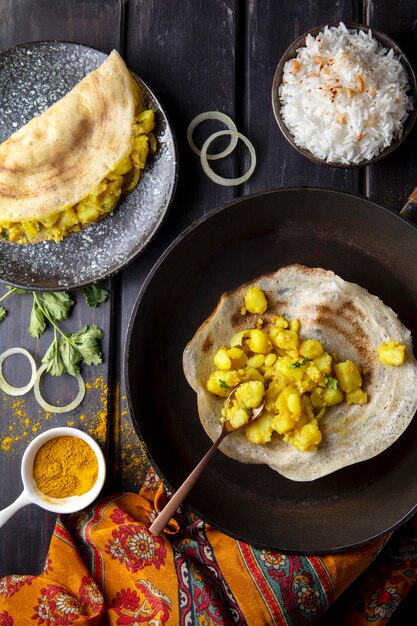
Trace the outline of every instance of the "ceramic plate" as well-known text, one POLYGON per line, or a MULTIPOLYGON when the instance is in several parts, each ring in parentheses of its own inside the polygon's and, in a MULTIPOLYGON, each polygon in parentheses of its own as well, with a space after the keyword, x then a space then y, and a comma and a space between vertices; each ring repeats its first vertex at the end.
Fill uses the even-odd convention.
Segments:
MULTIPOLYGON (((48 289, 71 289, 102 280, 118 272, 138 255, 154 235, 165 215, 175 190, 177 175, 177 153, 173 134, 162 106, 151 90, 140 78, 135 76, 140 84, 147 106, 155 110, 158 148, 155 154, 150 156, 144 176, 136 189, 121 200, 116 210, 102 221, 88 226, 84 231, 70 235, 60 242, 46 242, 30 245, 21 245, 0 241, 0 280, 6 283, 37 290, 48 289)), ((58 42, 42 42, 20 45, 0 53, 0 141, 7 139, 13 132, 61 98, 87 74, 94 70, 108 57, 100 51, 79 44, 58 42)))

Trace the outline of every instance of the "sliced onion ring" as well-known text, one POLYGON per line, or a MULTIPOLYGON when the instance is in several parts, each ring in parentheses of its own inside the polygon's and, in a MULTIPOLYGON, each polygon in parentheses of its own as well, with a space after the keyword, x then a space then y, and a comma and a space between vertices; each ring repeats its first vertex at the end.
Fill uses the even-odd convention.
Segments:
POLYGON ((31 354, 25 349, 19 347, 15 347, 7 350, 0 355, 0 388, 9 395, 14 396, 18 396, 26 394, 27 392, 31 390, 34 384, 36 375, 36 364, 31 354), (29 361, 31 368, 31 377, 29 383, 22 387, 15 387, 10 385, 5 379, 2 372, 2 365, 4 360, 9 356, 14 354, 23 354, 29 361))
POLYGON ((64 413, 72 410, 79 406, 85 395, 85 385, 82 377, 78 372, 75 376, 79 386, 79 390, 75 399, 67 405, 63 406, 54 406, 46 402, 41 395, 40 390, 40 380, 43 373, 47 368, 49 364, 45 363, 37 370, 34 383, 34 394, 39 405, 47 411, 53 413, 64 413))
MULTIPOLYGON (((198 125, 204 121, 214 119, 223 122, 228 128, 231 131, 237 132, 237 128, 233 120, 224 113, 216 111, 207 111, 196 116, 189 125, 187 131, 187 139, 190 146, 195 153, 200 156, 201 152, 194 143, 193 138, 193 132, 198 125)), ((239 138, 232 134, 229 146, 219 153, 211 154, 206 154, 206 159, 211 160, 216 160, 228 156, 236 147, 239 138)))
POLYGON ((247 137, 239 132, 228 130, 219 131, 211 135, 205 142, 202 147, 200 157, 201 164, 204 171, 211 180, 220 185, 227 186, 235 186, 246 182, 252 174, 256 165, 256 155, 254 147, 247 137), (220 176, 213 171, 207 161, 207 149, 211 142, 216 138, 228 134, 234 136, 238 139, 242 140, 248 148, 251 158, 251 164, 247 172, 240 177, 232 179, 228 179, 220 176))

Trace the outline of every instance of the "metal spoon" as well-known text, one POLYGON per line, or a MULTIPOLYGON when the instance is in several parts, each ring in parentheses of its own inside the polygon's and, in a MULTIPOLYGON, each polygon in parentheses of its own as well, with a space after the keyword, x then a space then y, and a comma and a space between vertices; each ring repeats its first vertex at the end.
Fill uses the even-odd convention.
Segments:
MULTIPOLYGON (((221 433, 205 455, 161 511, 151 525, 149 529, 154 535, 159 535, 163 530, 184 500, 200 476, 219 445, 226 436, 232 432, 235 432, 246 426, 251 422, 258 418, 264 408, 266 399, 265 396, 262 402, 258 407, 253 409, 248 421, 244 424, 234 429, 229 420, 224 421, 221 433)), ((236 386, 227 397, 226 404, 230 401, 237 388, 236 386)))

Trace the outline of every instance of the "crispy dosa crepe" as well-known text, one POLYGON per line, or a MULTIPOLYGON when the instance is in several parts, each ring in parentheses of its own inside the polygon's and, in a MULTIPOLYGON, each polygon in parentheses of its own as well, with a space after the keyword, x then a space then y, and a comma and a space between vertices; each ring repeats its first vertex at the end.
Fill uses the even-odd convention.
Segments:
POLYGON ((208 392, 206 383, 213 368, 213 357, 220 347, 229 345, 231 337, 244 328, 255 328, 259 315, 240 315, 244 296, 249 287, 257 286, 267 295, 268 311, 262 316, 267 326, 273 315, 281 315, 288 319, 298 319, 301 325, 299 333, 301 339, 318 339, 328 352, 335 352, 340 360, 351 360, 365 370, 364 387, 370 401, 363 405, 344 403, 327 408, 320 423, 323 439, 316 452, 301 452, 274 434, 270 443, 259 445, 248 441, 243 430, 229 435, 219 447, 225 454, 242 462, 266 464, 287 478, 298 481, 313 480, 351 464, 369 459, 389 447, 403 433, 417 410, 417 363, 413 355, 411 334, 401 323, 395 313, 378 298, 359 286, 345 281, 330 271, 298 265, 291 265, 253 281, 223 295, 215 311, 199 329, 184 351, 183 360, 184 372, 189 383, 198 395, 198 409, 201 421, 208 435, 214 440, 221 431, 220 416, 225 399, 208 392), (392 339, 406 345, 406 360, 400 368, 381 364, 376 350, 382 343, 392 339))
POLYGON ((0 145, 0 225, 5 229, 12 224, 33 222, 48 225, 60 211, 76 205, 101 183, 131 152, 135 118, 145 107, 139 88, 119 54, 114 50, 98 69, 88 75, 60 100, 26 124, 0 145))

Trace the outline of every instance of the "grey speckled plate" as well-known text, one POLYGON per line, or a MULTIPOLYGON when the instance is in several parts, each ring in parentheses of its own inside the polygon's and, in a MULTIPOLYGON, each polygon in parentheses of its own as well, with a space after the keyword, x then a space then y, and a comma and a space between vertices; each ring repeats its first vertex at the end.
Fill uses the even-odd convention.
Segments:
MULTIPOLYGON (((148 86, 136 75, 143 92, 146 105, 156 111, 158 150, 149 159, 144 176, 136 189, 121 200, 116 210, 101 222, 88 226, 84 231, 70 235, 60 242, 46 242, 24 245, 0 241, 0 281, 17 286, 38 290, 47 289, 72 289, 102 280, 120 271, 139 253, 150 240, 163 220, 175 190, 177 175, 177 152, 174 137, 163 108, 148 86)), ((0 143, 8 138, 13 132, 61 98, 87 74, 95 69, 106 59, 107 55, 97 50, 79 44, 59 42, 39 42, 20 45, 0 53, 0 143)))

